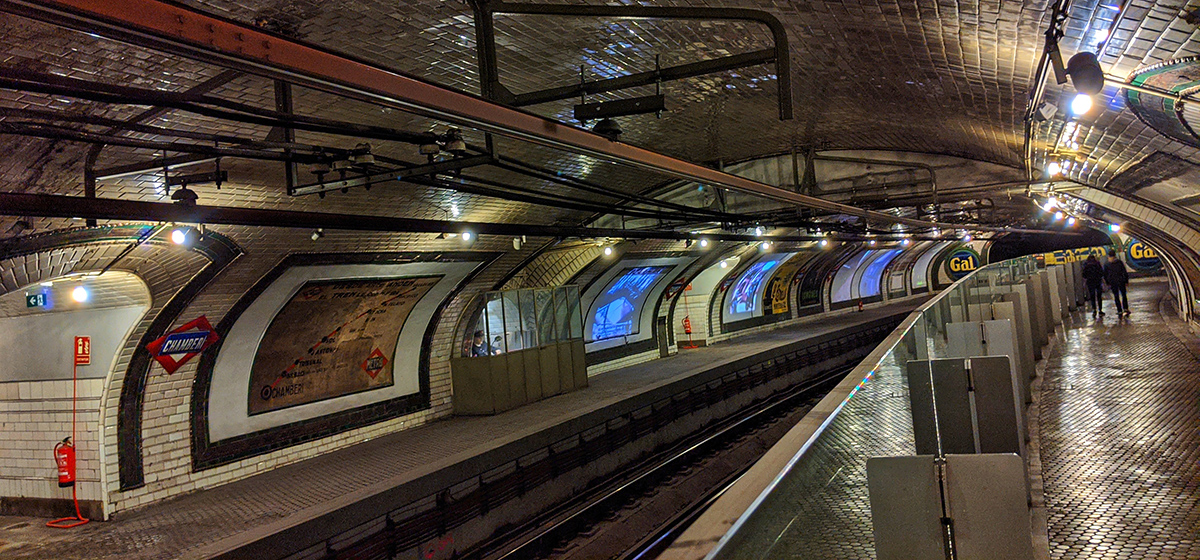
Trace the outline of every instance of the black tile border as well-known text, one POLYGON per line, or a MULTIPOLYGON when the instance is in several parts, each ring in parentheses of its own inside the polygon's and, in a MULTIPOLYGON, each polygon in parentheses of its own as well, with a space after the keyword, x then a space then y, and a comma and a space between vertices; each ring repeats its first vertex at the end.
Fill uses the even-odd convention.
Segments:
POLYGON ((193 248, 211 261, 195 275, 163 306, 137 344, 124 375, 117 416, 118 430, 118 461, 119 489, 123 491, 144 486, 144 478, 141 430, 144 394, 153 360, 145 345, 164 335, 175 321, 202 290, 234 261, 243 254, 243 250, 227 237, 214 232, 207 232, 193 248))
POLYGON ((446 307, 476 276, 502 254, 493 252, 400 252, 395 253, 306 253, 288 255, 240 298, 218 324, 216 329, 223 339, 239 317, 284 271, 297 266, 352 264, 392 264, 422 262, 475 262, 479 265, 463 278, 443 299, 435 310, 423 336, 418 371, 419 389, 417 393, 255 432, 217 442, 209 441, 208 405, 213 369, 221 344, 202 355, 193 384, 190 409, 192 471, 201 471, 372 424, 430 408, 429 368, 432 339, 446 307))

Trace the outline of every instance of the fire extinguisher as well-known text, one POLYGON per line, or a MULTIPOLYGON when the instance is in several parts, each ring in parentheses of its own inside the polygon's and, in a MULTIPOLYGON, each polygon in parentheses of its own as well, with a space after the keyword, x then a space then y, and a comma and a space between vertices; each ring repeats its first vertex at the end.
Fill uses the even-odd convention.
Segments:
POLYGON ((54 455, 58 470, 58 485, 62 488, 75 486, 76 476, 76 456, 75 449, 70 437, 68 437, 54 447, 54 455))
POLYGON ((858 312, 863 312, 864 310, 864 305, 862 299, 859 299, 857 304, 857 308, 858 312))
POLYGON ((690 316, 685 316, 682 323, 683 323, 684 332, 689 335, 692 334, 692 329, 690 320, 690 316))

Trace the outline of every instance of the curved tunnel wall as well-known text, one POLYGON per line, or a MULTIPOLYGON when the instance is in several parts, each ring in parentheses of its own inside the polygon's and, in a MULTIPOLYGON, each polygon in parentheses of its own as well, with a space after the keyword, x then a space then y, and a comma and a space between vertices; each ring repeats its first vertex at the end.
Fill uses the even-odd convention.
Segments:
MULTIPOLYGON (((252 232, 234 227, 222 232, 249 245, 226 264, 223 275, 202 276, 208 257, 167 245, 148 245, 128 263, 162 267, 171 263, 180 273, 166 275, 146 270, 153 304, 126 339, 96 405, 95 432, 116 431, 119 417, 137 419, 121 425, 125 437, 104 450, 81 450, 81 458, 99 466, 90 498, 111 512, 170 497, 188 489, 224 483, 388 433, 417 426, 452 413, 448 360, 460 351, 463 325, 477 294, 515 283, 537 282, 536 278, 585 279, 593 296, 584 320, 594 318, 598 296, 615 285, 623 270, 640 266, 668 267, 648 285, 644 305, 636 311, 639 328, 621 336, 590 341, 611 346, 595 348, 588 359, 637 351, 640 344, 651 350, 603 362, 617 368, 622 358, 657 358, 663 332, 655 320, 675 322, 680 310, 724 310, 731 285, 755 263, 774 262, 759 278, 748 302, 758 304, 756 318, 784 325, 810 310, 829 305, 825 296, 800 308, 804 278, 822 279, 853 251, 847 245, 825 250, 802 246, 786 252, 759 254, 756 247, 728 246, 706 253, 696 248, 684 252, 680 243, 655 245, 664 251, 623 255, 609 261, 594 249, 564 251, 551 258, 538 258, 555 244, 528 242, 528 251, 508 251, 506 239, 480 240, 468 251, 374 251, 370 249, 430 246, 435 240, 413 237, 407 245, 397 239, 355 234, 331 234, 322 240, 323 253, 280 253, 310 241, 307 231, 261 228, 252 232), (350 371, 378 374, 386 361, 394 377, 386 387, 341 388, 316 399, 265 410, 253 409, 255 363, 289 337, 271 331, 296 301, 317 297, 312 284, 365 283, 336 289, 387 290, 389 281, 439 276, 413 303, 390 355, 379 343, 359 350, 381 350, 383 359, 352 360, 350 371), (223 341, 170 374, 148 358, 145 378, 136 385, 125 384, 127 364, 138 355, 147 356, 140 342, 154 321, 166 331, 207 315, 223 341), (186 285, 194 292, 181 299, 174 293, 186 285), (120 396, 135 393, 143 409, 120 396), (152 257, 154 250, 176 258, 152 257)), ((350 294, 343 300, 357 311, 309 333, 324 338, 342 328, 356 340, 365 338, 358 327, 345 326, 373 307, 362 302, 373 294, 350 294)), ((315 342, 282 384, 320 376, 310 370, 321 359, 337 355, 315 342)), ((697 336, 711 330, 715 341, 778 326, 766 323, 734 332, 719 323, 693 326, 697 336)), ((92 269, 104 266, 104 259, 93 259, 92 269)), ((446 242, 444 250, 462 246, 446 242)), ((107 245, 119 251, 123 243, 107 245)))

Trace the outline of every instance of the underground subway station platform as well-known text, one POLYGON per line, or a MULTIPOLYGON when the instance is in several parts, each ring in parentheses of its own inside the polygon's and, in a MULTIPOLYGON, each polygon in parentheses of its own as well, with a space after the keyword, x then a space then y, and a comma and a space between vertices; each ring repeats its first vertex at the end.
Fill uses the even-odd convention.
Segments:
POLYGON ((289 560, 708 559, 995 560, 1200 559, 1200 134, 1200 9, 1188 2, 1114 1, 410 0, 0 0, 0 519, 0 560, 284 559, 289 560))

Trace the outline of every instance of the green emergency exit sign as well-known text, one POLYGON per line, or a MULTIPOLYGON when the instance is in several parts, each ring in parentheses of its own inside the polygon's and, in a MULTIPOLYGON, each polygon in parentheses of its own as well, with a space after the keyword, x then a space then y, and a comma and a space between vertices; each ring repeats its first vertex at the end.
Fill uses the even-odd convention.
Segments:
POLYGON ((46 306, 47 298, 45 293, 39 293, 35 294, 26 294, 26 300, 27 308, 37 308, 46 306))

